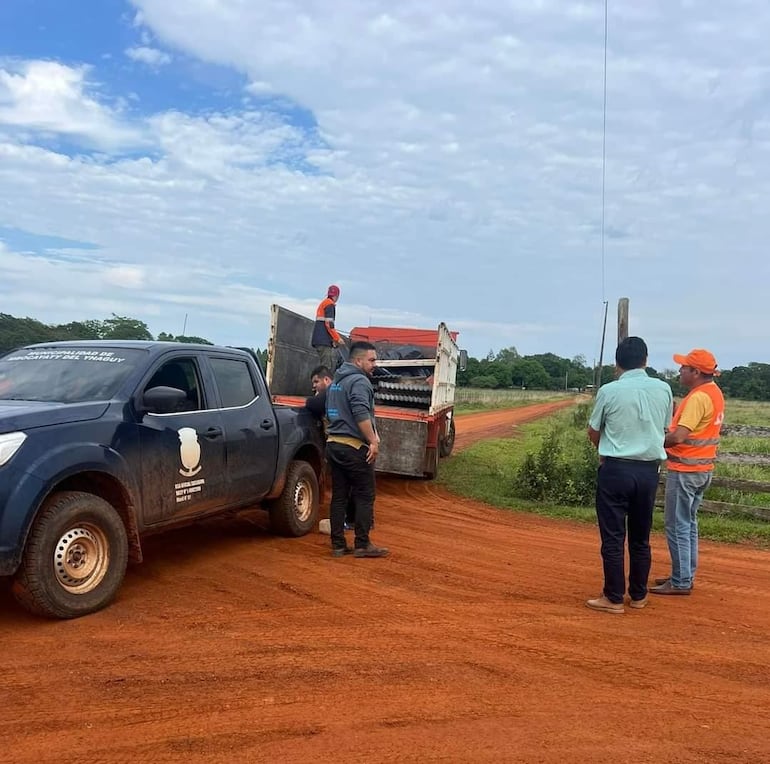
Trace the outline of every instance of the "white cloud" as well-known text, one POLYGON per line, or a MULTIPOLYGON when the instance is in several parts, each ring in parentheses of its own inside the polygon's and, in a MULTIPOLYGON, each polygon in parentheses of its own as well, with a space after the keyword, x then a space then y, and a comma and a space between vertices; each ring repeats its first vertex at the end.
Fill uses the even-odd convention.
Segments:
POLYGON ((172 61, 170 54, 153 47, 145 45, 132 47, 125 50, 126 56, 134 61, 143 63, 156 68, 160 66, 168 64, 172 61))
POLYGON ((82 138, 91 145, 106 149, 143 143, 140 132, 121 121, 119 115, 90 94, 90 85, 86 78, 89 69, 85 66, 71 67, 52 61, 33 60, 14 64, 0 65, 0 126, 2 125, 82 138))
POLYGON ((105 285, 111 286, 115 286, 126 289, 140 289, 146 286, 146 269, 141 267, 133 266, 114 266, 106 269, 102 277, 105 285))
MULTIPOLYGON (((204 110, 189 100, 130 125, 110 103, 95 71, 61 65, 56 76, 70 87, 52 99, 56 120, 46 111, 42 85, 24 73, 38 61, 4 68, 15 89, 0 81, 0 118, 11 108, 17 132, 0 139, 0 224, 97 244, 104 268, 135 268, 145 274, 140 288, 108 291, 136 309, 170 316, 194 309, 223 342, 231 326, 264 336, 266 304, 277 296, 310 314, 328 282, 344 281, 340 323, 448 321, 473 353, 515 344, 520 351, 597 354, 602 298, 631 297, 632 331, 645 332, 656 366, 666 365, 669 352, 711 343, 722 361, 743 362, 762 356, 755 339, 743 340, 747 306, 762 301, 769 269, 764 253, 770 230, 764 207, 770 195, 770 51, 756 30, 770 24, 770 7, 746 0, 726 10, 717 4, 686 9, 664 0, 610 5, 607 137, 606 295, 602 295, 600 261, 603 21, 601 4, 558 0, 463 3, 457 0, 417 5, 385 3, 343 4, 336 13, 307 0, 190 0, 182 6, 157 0, 134 0, 143 47, 168 46, 193 59, 231 68, 245 78, 249 106, 204 110), (28 133, 44 129, 65 134, 80 115, 80 135, 92 141, 110 130, 138 132, 147 143, 146 156, 70 158, 36 146, 28 133), (264 105, 272 93, 305 109, 302 120, 285 119, 264 105), (29 79, 35 99, 21 92, 29 79)), ((758 316, 752 330, 770 332, 770 321, 758 316)), ((21 298, 9 291, 3 303, 14 307, 21 298)))

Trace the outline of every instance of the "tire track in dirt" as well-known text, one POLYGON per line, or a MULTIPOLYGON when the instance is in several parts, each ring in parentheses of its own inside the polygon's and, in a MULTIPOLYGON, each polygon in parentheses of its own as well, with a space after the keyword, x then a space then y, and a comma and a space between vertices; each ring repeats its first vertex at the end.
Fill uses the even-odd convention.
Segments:
MULTIPOLYGON (((0 761, 35 764, 68 758, 107 762, 357 761, 432 762, 754 762, 770 760, 767 666, 770 662, 770 553, 753 548, 703 543, 697 591, 689 598, 654 598, 647 609, 615 617, 586 610, 584 599, 596 593, 601 579, 598 536, 593 526, 498 510, 451 495, 431 482, 380 479, 375 539, 394 550, 387 560, 331 559, 327 537, 316 534, 294 540, 271 538, 260 511, 206 523, 147 540, 145 564, 131 568, 115 605, 100 613, 74 622, 42 622, 19 611, 5 591, 0 594, 0 701, 8 711, 0 719, 4 740, 0 761)), ((552 410, 553 403, 503 412, 457 417, 457 447, 483 437, 512 435, 515 425, 552 410)), ((663 538, 654 537, 654 576, 667 572, 663 538)))

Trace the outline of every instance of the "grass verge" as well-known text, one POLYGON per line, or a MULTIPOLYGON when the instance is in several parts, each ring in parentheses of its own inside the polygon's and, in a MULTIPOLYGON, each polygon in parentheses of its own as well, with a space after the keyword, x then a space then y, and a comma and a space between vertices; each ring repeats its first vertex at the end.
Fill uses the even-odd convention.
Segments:
POLYGON ((563 400, 563 396, 556 395, 550 396, 544 394, 542 397, 535 397, 527 399, 503 399, 496 401, 484 402, 474 401, 455 403, 454 410, 456 415, 460 415, 495 411, 511 409, 542 403, 552 402, 563 400))
MULTIPOLYGON (((519 436, 513 438, 482 441, 444 460, 438 482, 454 493, 505 509, 532 513, 547 517, 564 518, 595 524, 595 512, 593 506, 568 506, 536 502, 518 498, 514 493, 516 471, 529 453, 536 452, 555 425, 563 425, 572 414, 568 411, 521 426, 518 430, 519 436)), ((770 549, 770 524, 743 518, 731 518, 700 513, 699 518, 700 538, 731 543, 748 543, 770 549)), ((569 437, 574 439, 574 447, 578 449, 586 433, 575 428, 569 437)), ((653 530, 664 531, 662 512, 655 510, 653 530)))

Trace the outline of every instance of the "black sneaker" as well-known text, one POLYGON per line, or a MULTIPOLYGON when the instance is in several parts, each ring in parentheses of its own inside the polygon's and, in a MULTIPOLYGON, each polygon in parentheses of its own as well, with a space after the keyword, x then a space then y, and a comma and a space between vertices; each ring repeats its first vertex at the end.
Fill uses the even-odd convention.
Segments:
POLYGON ((332 548, 331 553, 333 557, 344 557, 342 556, 353 554, 354 550, 350 547, 346 546, 344 547, 340 547, 332 548))
POLYGON ((384 547, 378 547, 370 543, 366 548, 356 548, 353 555, 357 558, 375 558, 384 557, 389 554, 389 549, 384 547))

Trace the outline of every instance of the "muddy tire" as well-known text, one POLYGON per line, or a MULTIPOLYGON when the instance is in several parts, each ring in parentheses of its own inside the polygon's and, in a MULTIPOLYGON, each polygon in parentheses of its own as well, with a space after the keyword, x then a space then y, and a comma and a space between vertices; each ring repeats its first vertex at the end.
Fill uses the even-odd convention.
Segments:
POLYGON ((423 477, 428 480, 432 480, 437 477, 439 470, 439 447, 434 448, 428 448, 426 451, 426 456, 423 477))
POLYGON ((71 491, 53 494, 46 502, 35 521, 28 537, 20 567, 14 578, 12 590, 21 606, 38 615, 65 619, 79 617, 102 609, 112 601, 123 580, 128 560, 127 534, 121 518, 112 506, 101 498, 88 493, 71 491))
POLYGON ((312 466, 308 462, 296 460, 290 463, 287 472, 286 482, 282 494, 268 505, 271 530, 278 535, 293 537, 303 536, 313 529, 317 523, 319 511, 320 495, 318 478, 312 466))
POLYGON ((450 421, 449 433, 446 437, 441 439, 439 443, 439 454, 441 458, 447 458, 452 452, 455 441, 455 426, 454 417, 450 421))

